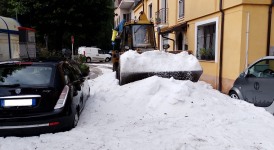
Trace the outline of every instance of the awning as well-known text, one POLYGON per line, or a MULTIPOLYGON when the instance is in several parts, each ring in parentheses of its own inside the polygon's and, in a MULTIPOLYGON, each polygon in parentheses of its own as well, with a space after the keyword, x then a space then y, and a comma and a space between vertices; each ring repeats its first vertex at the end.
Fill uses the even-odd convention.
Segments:
POLYGON ((161 29, 160 34, 164 34, 173 32, 174 31, 179 31, 184 29, 185 27, 186 29, 187 23, 188 22, 182 22, 184 23, 180 23, 166 28, 161 29))

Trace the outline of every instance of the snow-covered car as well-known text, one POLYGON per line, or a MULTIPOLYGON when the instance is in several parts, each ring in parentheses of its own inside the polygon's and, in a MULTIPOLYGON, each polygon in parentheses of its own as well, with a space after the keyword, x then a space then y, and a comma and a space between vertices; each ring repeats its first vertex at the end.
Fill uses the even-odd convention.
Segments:
POLYGON ((82 74, 76 63, 65 61, 43 62, 8 61, 4 62, 0 62, 0 136, 19 135, 33 135, 50 132, 55 132, 67 130, 74 128, 77 124, 81 113, 89 96, 89 86, 86 75, 82 74))
POLYGON ((274 84, 274 56, 267 56, 258 60, 247 68, 244 72, 243 71, 235 81, 233 87, 230 89, 229 94, 232 98, 241 99, 253 104, 256 106, 263 107, 271 113, 273 114, 274 112, 274 102, 273 104, 274 98, 273 86, 274 84))

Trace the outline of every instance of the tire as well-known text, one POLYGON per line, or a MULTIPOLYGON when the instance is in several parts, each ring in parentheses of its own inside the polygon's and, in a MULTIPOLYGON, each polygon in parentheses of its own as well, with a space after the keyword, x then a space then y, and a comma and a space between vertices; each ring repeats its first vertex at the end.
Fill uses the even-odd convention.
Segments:
POLYGON ((90 63, 91 62, 91 58, 89 57, 87 57, 86 60, 87 63, 90 63))
POLYGON ((235 91, 231 91, 229 94, 230 97, 236 99, 240 99, 238 95, 235 91))
POLYGON ((68 126, 63 130, 68 131, 76 127, 79 121, 79 113, 77 110, 75 113, 71 118, 70 123, 69 121, 68 126))
POLYGON ((109 62, 110 60, 110 58, 108 56, 105 60, 105 62, 109 62))
POLYGON ((73 128, 75 128, 77 125, 79 121, 79 112, 77 111, 74 116, 72 127, 73 128))
MULTIPOLYGON (((113 72, 117 71, 118 69, 118 63, 113 63, 113 72)), ((116 77, 117 79, 117 76, 116 77)))
POLYGON ((119 83, 119 85, 121 85, 120 82, 120 66, 118 65, 116 73, 116 78, 118 79, 119 83))

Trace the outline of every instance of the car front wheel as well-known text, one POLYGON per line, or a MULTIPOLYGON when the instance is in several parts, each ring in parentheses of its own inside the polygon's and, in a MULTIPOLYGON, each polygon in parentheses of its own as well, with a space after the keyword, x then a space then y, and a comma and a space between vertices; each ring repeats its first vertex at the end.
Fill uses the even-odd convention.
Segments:
POLYGON ((229 94, 230 97, 236 99, 240 99, 238 95, 235 91, 231 91, 229 94))
POLYGON ((105 62, 109 62, 110 60, 111 59, 107 57, 105 60, 105 62))
POLYGON ((73 128, 76 127, 79 121, 79 113, 77 113, 79 112, 75 113, 74 119, 73 128))
POLYGON ((87 57, 86 60, 87 63, 90 63, 91 62, 91 58, 89 57, 87 57))

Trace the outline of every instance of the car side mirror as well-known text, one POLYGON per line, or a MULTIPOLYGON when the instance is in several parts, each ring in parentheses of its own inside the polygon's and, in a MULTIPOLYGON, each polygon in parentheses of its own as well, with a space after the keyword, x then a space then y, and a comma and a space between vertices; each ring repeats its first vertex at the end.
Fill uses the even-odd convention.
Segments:
POLYGON ((76 90, 79 91, 81 90, 81 80, 77 80, 73 82, 73 84, 76 90))
POLYGON ((69 79, 67 75, 65 75, 64 78, 66 84, 70 83, 69 82, 69 79))

